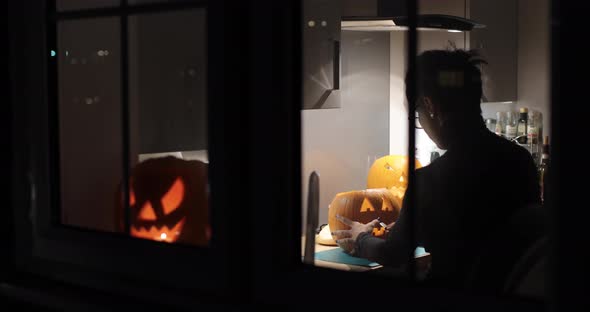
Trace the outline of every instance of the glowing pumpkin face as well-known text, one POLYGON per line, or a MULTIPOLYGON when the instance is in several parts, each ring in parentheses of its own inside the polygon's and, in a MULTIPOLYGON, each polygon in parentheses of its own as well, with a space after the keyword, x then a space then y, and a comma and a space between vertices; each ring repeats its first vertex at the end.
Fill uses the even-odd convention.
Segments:
MULTIPOLYGON (((400 155, 389 155, 376 159, 369 170, 367 181, 367 188, 371 189, 374 188, 388 188, 386 189, 396 188, 401 191, 404 192, 407 187, 408 171, 408 157, 400 155)), ((415 165, 416 169, 421 167, 420 162, 416 159, 415 165)))
MULTIPOLYGON (((388 189, 383 188, 379 189, 370 189, 346 192, 337 194, 329 206, 328 219, 328 223, 331 231, 340 230, 346 230, 350 228, 335 218, 337 214, 345 217, 351 220, 363 223, 367 223, 375 219, 380 218, 384 223, 388 224, 397 220, 401 207, 401 199, 395 196, 388 189)), ((377 236, 381 236, 385 234, 384 229, 374 229, 373 235, 377 236)))
POLYGON ((183 229, 186 218, 185 216, 173 216, 176 211, 180 212, 179 208, 183 201, 185 196, 185 189, 183 180, 179 177, 174 182, 170 188, 161 198, 161 200, 147 200, 141 205, 136 205, 133 187, 130 193, 130 206, 135 208, 135 220, 134 225, 130 229, 132 236, 140 238, 159 240, 167 242, 175 242, 178 238, 183 229), (166 218, 179 221, 177 222, 155 222, 166 218), (163 224, 163 226, 158 226, 158 223, 163 224))
POLYGON ((129 203, 131 224, 130 229, 130 235, 134 237, 172 243, 179 242, 201 245, 206 245, 210 237, 210 232, 208 220, 207 165, 199 161, 188 161, 169 156, 163 158, 149 159, 139 164, 133 169, 130 181, 129 203))

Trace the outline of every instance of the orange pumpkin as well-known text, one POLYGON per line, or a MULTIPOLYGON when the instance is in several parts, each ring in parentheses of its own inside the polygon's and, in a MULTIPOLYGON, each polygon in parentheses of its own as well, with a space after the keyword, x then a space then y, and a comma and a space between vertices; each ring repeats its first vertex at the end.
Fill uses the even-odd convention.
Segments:
POLYGON ((175 242, 202 245, 206 245, 210 237, 208 214, 207 173, 207 164, 196 160, 189 161, 170 156, 161 158, 149 159, 138 164, 131 172, 129 200, 130 216, 130 235, 134 237, 171 243, 175 242))
MULTIPOLYGON (((370 189, 353 191, 338 193, 332 201, 329 207, 328 218, 328 223, 331 231, 340 230, 346 230, 350 228, 335 218, 337 214, 345 217, 351 220, 363 223, 367 223, 379 217, 383 223, 388 224, 397 220, 401 207, 401 199, 385 188, 379 189, 370 189)), ((373 234, 376 236, 381 236, 385 234, 384 229, 374 229, 373 234)))
MULTIPOLYGON (((370 168, 367 179, 367 188, 385 188, 390 189, 394 187, 403 192, 404 192, 407 187, 408 171, 408 157, 400 155, 388 155, 375 160, 370 168)), ((420 163, 416 158, 415 165, 416 169, 421 167, 420 163)))

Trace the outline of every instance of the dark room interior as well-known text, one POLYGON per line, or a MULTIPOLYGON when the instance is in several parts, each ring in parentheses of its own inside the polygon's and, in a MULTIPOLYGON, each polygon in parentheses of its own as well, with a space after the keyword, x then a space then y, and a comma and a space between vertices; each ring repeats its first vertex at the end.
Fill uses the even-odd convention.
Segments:
POLYGON ((0 306, 3 311, 193 311, 212 310, 247 311, 265 305, 296 311, 371 309, 406 311, 589 311, 587 205, 585 150, 587 53, 584 47, 587 15, 582 2, 551 0, 293 0, 271 1, 225 0, 9 0, 2 14, 6 52, 2 164, 10 177, 0 220, 0 306))

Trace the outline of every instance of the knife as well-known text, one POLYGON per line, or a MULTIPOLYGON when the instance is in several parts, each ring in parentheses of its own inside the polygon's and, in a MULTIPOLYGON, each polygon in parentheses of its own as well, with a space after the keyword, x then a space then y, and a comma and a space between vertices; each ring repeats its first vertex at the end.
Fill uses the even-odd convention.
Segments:
POLYGON ((314 265, 315 247, 315 232, 318 225, 319 203, 319 175, 314 171, 310 174, 308 188, 307 217, 304 259, 303 263, 314 265))

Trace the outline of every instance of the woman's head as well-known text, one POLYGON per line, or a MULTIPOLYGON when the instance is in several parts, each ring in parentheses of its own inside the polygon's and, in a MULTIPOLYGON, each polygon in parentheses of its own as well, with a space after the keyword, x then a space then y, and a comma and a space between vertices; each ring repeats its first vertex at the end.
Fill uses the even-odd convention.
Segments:
MULTIPOLYGON (((441 148, 446 148, 445 128, 454 126, 447 121, 457 119, 453 116, 460 116, 462 120, 471 118, 476 119, 481 119, 481 109, 480 104, 482 96, 482 83, 480 65, 488 63, 481 59, 478 53, 472 50, 468 51, 457 49, 452 50, 429 50, 418 55, 416 62, 415 81, 416 91, 416 110, 423 128, 432 140, 441 148)), ((409 70, 405 77, 406 87, 406 94, 409 98, 411 76, 409 70)))

